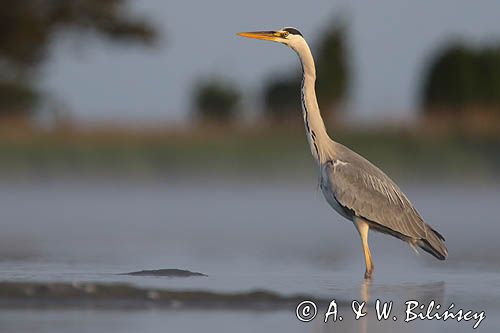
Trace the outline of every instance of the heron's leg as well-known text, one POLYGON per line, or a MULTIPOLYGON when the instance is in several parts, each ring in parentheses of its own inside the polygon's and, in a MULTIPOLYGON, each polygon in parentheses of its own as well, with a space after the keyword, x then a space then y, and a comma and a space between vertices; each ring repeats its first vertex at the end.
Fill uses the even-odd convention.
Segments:
POLYGON ((354 222, 357 229, 360 235, 364 253, 366 268, 365 275, 365 279, 371 279, 372 274, 374 269, 374 267, 368 242, 368 238, 369 224, 362 219, 358 218, 354 218, 354 222))

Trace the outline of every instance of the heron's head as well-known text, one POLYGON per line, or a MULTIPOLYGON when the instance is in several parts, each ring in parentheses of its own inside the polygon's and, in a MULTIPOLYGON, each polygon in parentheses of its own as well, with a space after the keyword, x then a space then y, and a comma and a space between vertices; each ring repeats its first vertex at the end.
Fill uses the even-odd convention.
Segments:
POLYGON ((302 35, 296 28, 290 27, 286 27, 276 31, 265 31, 245 32, 241 32, 237 35, 249 38, 258 39, 276 42, 284 44, 294 49, 299 45, 305 41, 302 35))

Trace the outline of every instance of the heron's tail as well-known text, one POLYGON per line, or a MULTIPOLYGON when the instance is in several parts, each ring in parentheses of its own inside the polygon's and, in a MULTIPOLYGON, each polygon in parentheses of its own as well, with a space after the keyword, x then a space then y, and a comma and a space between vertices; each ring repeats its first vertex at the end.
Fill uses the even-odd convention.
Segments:
POLYGON ((426 239, 422 239, 418 241, 417 245, 427 252, 431 254, 435 257, 440 260, 445 260, 448 255, 448 251, 444 243, 445 239, 442 235, 431 227, 427 225, 428 228, 427 237, 426 239))

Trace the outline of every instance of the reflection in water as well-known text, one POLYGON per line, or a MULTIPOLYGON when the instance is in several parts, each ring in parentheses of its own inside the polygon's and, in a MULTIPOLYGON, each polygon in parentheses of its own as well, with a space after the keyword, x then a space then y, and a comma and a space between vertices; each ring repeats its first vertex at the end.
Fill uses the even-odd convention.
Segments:
POLYGON ((370 291, 371 279, 365 279, 362 283, 360 289, 361 300, 364 302, 368 303, 369 301, 370 291))
MULTIPOLYGON (((404 323, 405 311, 405 302, 409 300, 415 300, 422 304, 428 304, 432 300, 443 305, 445 292, 445 282, 441 281, 432 283, 418 284, 378 285, 369 280, 365 280, 360 284, 359 289, 361 300, 366 303, 364 310, 367 314, 358 320, 354 320, 355 316, 349 302, 349 304, 339 307, 339 315, 343 317, 342 321, 323 323, 324 318, 320 316, 317 317, 313 332, 359 332, 361 333, 372 332, 372 333, 393 331, 398 332, 419 332, 422 328, 422 322, 416 323, 404 323), (388 319, 379 321, 377 318, 376 303, 378 299, 381 303, 380 309, 382 309, 385 301, 389 307, 389 302, 393 302, 391 314, 388 319), (393 320, 395 315, 398 320, 393 320)), ((433 331, 431 326, 428 331, 433 331)), ((436 322, 428 324, 436 324, 436 322)))

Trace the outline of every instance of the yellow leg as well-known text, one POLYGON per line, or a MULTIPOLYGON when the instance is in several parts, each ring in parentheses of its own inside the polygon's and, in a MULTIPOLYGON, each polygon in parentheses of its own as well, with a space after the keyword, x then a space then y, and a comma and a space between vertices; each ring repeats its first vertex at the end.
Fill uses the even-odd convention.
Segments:
POLYGON ((356 227, 360 235, 361 240, 364 253, 366 268, 365 275, 365 279, 371 279, 372 274, 374 269, 374 267, 368 243, 368 236, 369 226, 367 222, 359 218, 355 218, 354 221, 356 227))

